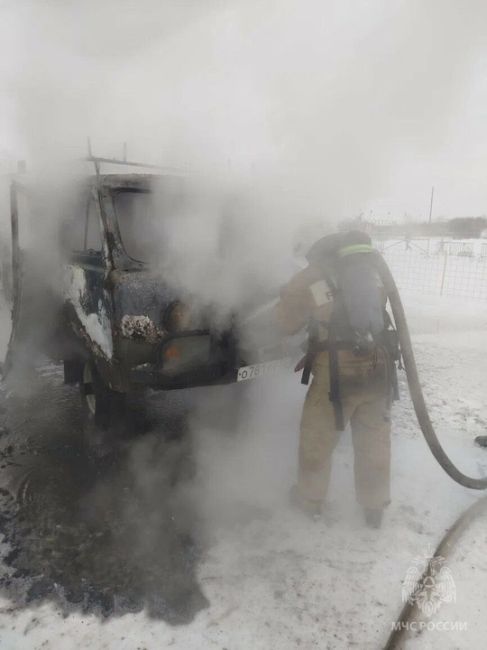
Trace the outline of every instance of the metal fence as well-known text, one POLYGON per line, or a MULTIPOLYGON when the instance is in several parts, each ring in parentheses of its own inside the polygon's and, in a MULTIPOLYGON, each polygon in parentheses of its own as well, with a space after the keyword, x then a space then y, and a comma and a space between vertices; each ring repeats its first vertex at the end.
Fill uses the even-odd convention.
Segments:
POLYGON ((400 240, 376 242, 377 247, 381 250, 393 273, 399 288, 424 293, 483 301, 487 301, 487 243, 477 240, 468 242, 458 241, 424 240, 400 240))

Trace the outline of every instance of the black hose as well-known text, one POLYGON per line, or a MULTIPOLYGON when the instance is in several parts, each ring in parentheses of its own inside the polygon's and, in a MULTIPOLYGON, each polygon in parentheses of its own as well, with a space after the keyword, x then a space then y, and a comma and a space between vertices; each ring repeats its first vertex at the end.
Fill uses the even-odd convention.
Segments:
POLYGON ((487 478, 476 478, 470 477, 460 471, 452 462, 443 449, 439 441, 430 418, 424 398, 419 378, 410 336, 404 309, 399 292, 389 267, 378 251, 375 255, 376 265, 388 296, 397 330, 409 388, 417 419, 423 434, 430 449, 437 461, 450 477, 464 487, 482 490, 487 488, 487 478))

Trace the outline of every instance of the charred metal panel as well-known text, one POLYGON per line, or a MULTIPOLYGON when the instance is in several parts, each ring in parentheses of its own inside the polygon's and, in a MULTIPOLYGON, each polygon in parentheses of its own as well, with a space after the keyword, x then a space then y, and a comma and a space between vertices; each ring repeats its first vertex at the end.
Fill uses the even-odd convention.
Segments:
POLYGON ((166 334, 162 324, 162 317, 165 310, 173 299, 173 295, 159 278, 148 272, 139 271, 137 272, 124 272, 112 274, 113 278, 113 300, 115 315, 115 325, 123 337, 135 340, 145 340, 155 343, 166 334))
MULTIPOLYGON (((105 188, 116 190, 123 190, 147 192, 153 188, 154 183, 167 180, 171 182, 184 183, 188 175, 172 173, 164 174, 150 174, 131 173, 127 174, 100 174, 100 184, 105 188)), ((96 184, 96 177, 91 177, 89 182, 93 185, 96 184)))
POLYGON ((77 326, 81 328, 80 333, 83 337, 88 348, 95 354, 110 360, 113 356, 113 345, 111 323, 111 312, 109 296, 104 288, 104 271, 100 269, 70 265, 65 268, 64 285, 64 293, 65 301, 73 307, 78 322, 77 326))
POLYGON ((113 204, 113 199, 110 191, 105 186, 100 190, 99 197, 100 214, 104 230, 106 245, 106 255, 110 269, 131 270, 143 268, 143 264, 131 259, 127 254, 122 245, 119 227, 113 204))

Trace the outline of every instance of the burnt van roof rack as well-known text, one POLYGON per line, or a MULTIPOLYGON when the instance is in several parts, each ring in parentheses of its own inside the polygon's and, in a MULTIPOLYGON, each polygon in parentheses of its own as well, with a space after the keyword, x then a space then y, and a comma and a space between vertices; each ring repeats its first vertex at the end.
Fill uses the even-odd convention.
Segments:
POLYGON ((158 165, 127 160, 127 144, 123 142, 123 159, 94 156, 92 152, 91 139, 87 137, 87 145, 88 153, 87 157, 82 159, 83 160, 89 162, 93 162, 97 176, 100 174, 100 164, 103 163, 107 164, 124 165, 134 167, 140 167, 150 169, 155 169, 162 171, 173 173, 184 173, 184 171, 180 169, 169 167, 165 167, 158 165))
POLYGON ((147 163, 138 162, 132 161, 122 160, 114 158, 109 158, 94 156, 90 155, 82 159, 88 162, 93 162, 95 165, 101 163, 114 164, 148 168, 162 170, 168 170, 169 168, 147 163))

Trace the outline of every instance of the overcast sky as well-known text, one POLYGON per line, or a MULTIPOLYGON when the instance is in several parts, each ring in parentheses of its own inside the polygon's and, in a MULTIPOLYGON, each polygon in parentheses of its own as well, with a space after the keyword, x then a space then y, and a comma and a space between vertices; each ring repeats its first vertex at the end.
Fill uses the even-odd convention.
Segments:
POLYGON ((241 0, 133 0, 47 0, 41 1, 6 0, 0 3, 0 160, 27 158, 31 165, 42 165, 51 160, 83 154, 88 133, 98 154, 117 155, 127 140, 131 157, 207 169, 225 169, 248 176, 278 177, 304 211, 340 218, 360 213, 398 217, 406 213, 427 217, 431 185, 436 186, 434 216, 487 215, 487 3, 483 0, 241 0))

